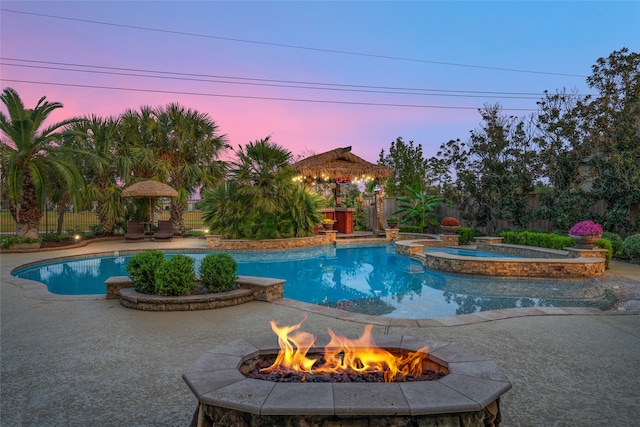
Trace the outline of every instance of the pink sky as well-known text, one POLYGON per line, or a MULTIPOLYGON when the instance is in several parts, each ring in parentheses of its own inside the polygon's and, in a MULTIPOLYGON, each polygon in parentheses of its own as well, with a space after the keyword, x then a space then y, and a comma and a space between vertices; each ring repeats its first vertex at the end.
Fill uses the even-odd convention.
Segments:
POLYGON ((597 58, 626 46, 637 52, 640 44, 640 30, 632 18, 640 13, 640 2, 2 2, 0 11, 1 50, 0 80, 3 88, 16 88, 27 107, 33 107, 41 96, 65 104, 55 113, 55 121, 78 115, 117 115, 143 105, 162 106, 175 101, 209 115, 234 147, 271 135, 274 141, 299 156, 352 145, 354 154, 375 163, 382 148, 386 150, 397 137, 423 144, 426 156, 434 155, 440 144, 458 138, 466 141, 470 131, 481 123, 476 109, 489 102, 500 102, 507 114, 530 114, 544 90, 577 88, 582 93, 590 92, 584 82, 597 58), (405 94, 362 93, 120 76, 114 74, 78 73, 51 62, 182 73, 349 85, 399 88, 405 94), (336 103, 266 100, 73 87, 68 84, 238 96, 303 99, 336 103), (459 95, 465 90, 469 96, 417 96, 406 93, 416 89, 446 90, 448 95, 459 95), (471 107, 470 109, 354 105, 354 103, 407 104, 442 107, 471 107), (41 67, 63 67, 66 71, 23 66, 29 64, 41 67), (525 92, 536 96, 523 97, 515 94, 525 92))

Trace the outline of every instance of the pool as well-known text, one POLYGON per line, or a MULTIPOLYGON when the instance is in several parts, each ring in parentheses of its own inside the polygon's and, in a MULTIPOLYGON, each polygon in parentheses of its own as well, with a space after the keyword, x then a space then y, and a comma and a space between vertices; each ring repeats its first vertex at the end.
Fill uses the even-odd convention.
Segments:
MULTIPOLYGON (((424 269, 419 261, 396 254, 394 245, 357 247, 327 246, 297 250, 260 252, 230 252, 238 264, 238 275, 278 278, 286 280, 283 296, 296 300, 365 314, 410 319, 445 317, 495 309, 525 307, 594 306, 600 308, 609 303, 604 289, 596 279, 581 281, 523 280, 472 277, 440 273, 424 269)), ((69 259, 30 266, 13 272, 14 276, 44 283, 51 293, 70 295, 106 294, 105 280, 112 276, 126 275, 126 263, 131 254, 69 259)), ((203 257, 211 252, 181 252, 194 258, 197 269, 203 257)))

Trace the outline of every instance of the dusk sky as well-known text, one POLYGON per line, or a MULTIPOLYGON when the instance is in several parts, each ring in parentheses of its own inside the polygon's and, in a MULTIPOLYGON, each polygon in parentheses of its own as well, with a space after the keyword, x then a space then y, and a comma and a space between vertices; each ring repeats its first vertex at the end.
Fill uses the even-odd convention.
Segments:
POLYGON ((423 144, 425 156, 434 156, 440 144, 456 138, 467 141, 470 131, 482 123, 477 109, 488 103, 500 103, 506 114, 524 116, 533 113, 544 91, 575 90, 584 95, 590 92, 585 81, 597 59, 625 47, 640 53, 640 1, 589 1, 495 1, 333 2, 283 1, 1 1, 0 6, 0 79, 2 88, 13 87, 29 109, 43 96, 65 105, 52 116, 55 121, 84 115, 113 116, 146 105, 156 107, 176 102, 209 115, 234 147, 269 136, 296 155, 314 154, 351 145, 355 154, 374 163, 397 137, 423 144))

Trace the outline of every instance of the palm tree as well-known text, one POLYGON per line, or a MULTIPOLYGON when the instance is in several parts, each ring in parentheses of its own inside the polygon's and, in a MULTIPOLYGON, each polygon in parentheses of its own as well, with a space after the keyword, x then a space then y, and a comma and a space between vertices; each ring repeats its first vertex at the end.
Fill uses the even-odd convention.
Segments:
POLYGON ((80 167, 87 184, 85 193, 83 194, 85 202, 96 202, 96 209, 100 228, 99 233, 105 235, 113 234, 118 221, 123 218, 124 212, 120 197, 121 189, 118 183, 120 176, 119 171, 129 169, 130 157, 120 155, 118 148, 118 143, 121 137, 120 119, 112 117, 102 118, 92 115, 73 127, 78 132, 65 140, 65 146, 72 146, 82 150, 88 154, 84 156, 76 158, 76 162, 80 167))
POLYGON ((183 215, 187 204, 188 197, 199 187, 209 187, 219 182, 224 176, 224 170, 223 163, 216 160, 223 151, 229 147, 225 135, 218 134, 218 127, 208 115, 191 109, 186 109, 178 103, 173 103, 156 111, 159 139, 156 153, 159 161, 157 169, 162 176, 166 176, 168 184, 178 191, 178 199, 171 199, 171 219, 176 234, 184 234, 185 228, 183 215))
MULTIPOLYGON (((118 169, 119 177, 127 185, 144 180, 155 179, 166 183, 167 176, 162 174, 158 167, 159 163, 156 149, 160 144, 161 137, 156 117, 156 110, 148 106, 142 106, 139 111, 128 109, 120 117, 120 129, 117 156, 128 161, 123 162, 118 169)), ((135 207, 135 212, 126 216, 138 219, 144 219, 148 217, 150 199, 133 199, 129 202, 135 207)))
POLYGON ((65 148, 59 144, 66 127, 76 123, 81 119, 73 118, 52 124, 41 129, 50 114, 55 110, 63 107, 61 103, 46 101, 46 97, 41 97, 34 109, 26 109, 17 92, 11 88, 5 88, 0 98, 8 110, 9 118, 0 111, 0 128, 7 138, 2 138, 0 150, 2 171, 6 178, 6 198, 9 202, 11 214, 17 224, 17 236, 39 238, 39 225, 45 203, 48 179, 55 173, 69 189, 71 194, 77 194, 82 184, 82 178, 77 168, 66 154, 65 148))
POLYGON ((224 175, 223 163, 216 160, 223 150, 227 148, 226 136, 218 134, 218 126, 207 115, 190 109, 186 109, 179 104, 170 104, 163 108, 141 107, 140 112, 129 110, 121 117, 123 130, 121 143, 122 155, 131 160, 127 166, 120 171, 129 183, 144 179, 155 179, 168 184, 178 191, 178 198, 171 201, 171 218, 176 234, 183 234, 185 230, 183 215, 189 196, 199 187, 209 187, 221 180, 224 175))
POLYGON ((301 237, 311 234, 314 226, 320 222, 320 215, 317 210, 321 205, 320 197, 312 193, 300 184, 295 184, 292 179, 295 174, 289 163, 292 155, 289 151, 271 142, 268 137, 258 141, 251 142, 236 152, 238 159, 231 165, 229 181, 207 190, 203 194, 202 210, 205 223, 210 226, 211 231, 231 238, 259 238, 301 237))

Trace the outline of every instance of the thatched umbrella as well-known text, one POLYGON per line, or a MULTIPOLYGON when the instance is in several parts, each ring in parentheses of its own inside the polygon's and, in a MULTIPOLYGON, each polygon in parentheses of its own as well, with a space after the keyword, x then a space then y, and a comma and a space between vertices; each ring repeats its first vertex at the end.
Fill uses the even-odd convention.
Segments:
POLYGON ((153 199, 161 197, 166 197, 173 198, 178 197, 178 193, 175 189, 168 185, 157 181, 148 180, 144 181, 138 182, 129 186, 123 190, 121 197, 126 198, 145 198, 149 199, 149 222, 152 222, 153 199))
POLYGON ((393 170, 386 166, 371 163, 351 153, 351 146, 343 148, 337 148, 327 152, 311 156, 293 164, 292 167, 302 175, 307 178, 316 179, 320 178, 325 181, 339 180, 348 177, 352 179, 363 178, 367 177, 372 178, 385 178, 389 177, 393 174, 393 170))

